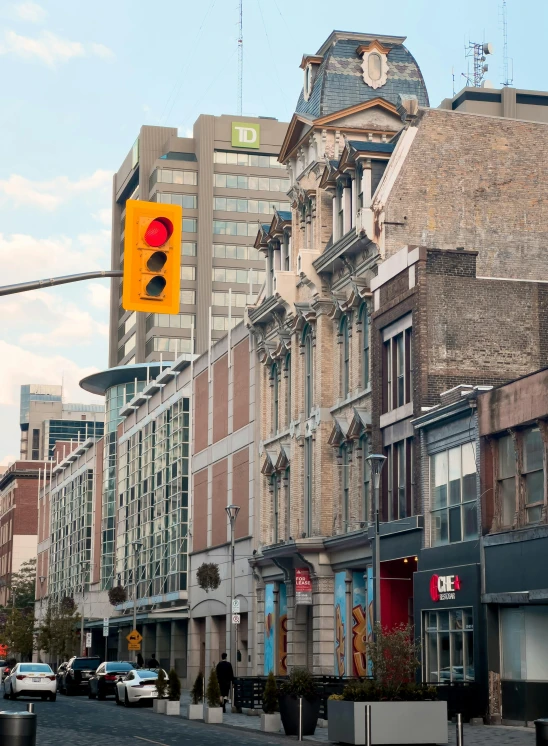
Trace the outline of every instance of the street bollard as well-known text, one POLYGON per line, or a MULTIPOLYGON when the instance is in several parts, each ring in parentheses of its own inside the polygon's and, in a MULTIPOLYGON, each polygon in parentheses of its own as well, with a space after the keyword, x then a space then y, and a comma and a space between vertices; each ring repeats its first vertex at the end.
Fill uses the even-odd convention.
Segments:
POLYGON ((36 746, 36 739, 37 717, 35 713, 30 711, 0 711, 0 744, 3 746, 36 746))
POLYGON ((372 732, 371 705, 365 705, 365 746, 372 746, 372 732))
POLYGON ((298 737, 298 741, 302 741, 303 740, 302 733, 302 697, 303 696, 299 697, 299 718, 298 737))
POLYGON ((462 713, 457 713, 456 718, 456 746, 464 746, 463 733, 462 713))
POLYGON ((34 703, 28 703, 27 706, 27 712, 32 714, 33 712, 34 714, 34 703))

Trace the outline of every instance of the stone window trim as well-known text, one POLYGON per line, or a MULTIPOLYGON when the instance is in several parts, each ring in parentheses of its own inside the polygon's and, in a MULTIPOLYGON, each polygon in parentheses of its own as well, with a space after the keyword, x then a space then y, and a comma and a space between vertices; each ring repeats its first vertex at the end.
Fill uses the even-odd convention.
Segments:
POLYGON ((506 530, 514 530, 541 523, 548 523, 548 513, 547 463, 548 455, 548 420, 539 419, 525 427, 519 427, 509 428, 486 438, 487 445, 491 449, 492 463, 493 507, 493 518, 490 532, 494 533, 506 530), (542 502, 527 504, 526 477, 527 472, 524 468, 524 434, 536 427, 539 429, 543 444, 544 493, 542 502), (499 442, 504 436, 510 436, 514 447, 515 465, 515 509, 511 525, 503 522, 503 499, 500 473, 499 442), (527 518, 527 510, 538 506, 542 507, 540 520, 529 522, 527 518))

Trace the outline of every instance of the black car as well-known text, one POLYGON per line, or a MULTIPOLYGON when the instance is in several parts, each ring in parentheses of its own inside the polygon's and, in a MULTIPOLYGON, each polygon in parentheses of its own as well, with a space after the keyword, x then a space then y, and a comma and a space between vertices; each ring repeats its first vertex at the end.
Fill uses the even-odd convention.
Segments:
POLYGON ((109 695, 115 696, 115 685, 117 680, 121 677, 126 676, 129 671, 135 668, 132 663, 124 661, 112 661, 103 663, 99 666, 93 675, 89 678, 89 691, 88 695, 90 699, 96 699, 103 700, 109 695))
POLYGON ((73 657, 68 661, 66 669, 62 677, 62 681, 60 688, 63 693, 70 696, 79 692, 88 690, 90 677, 94 674, 101 662, 100 657, 73 657))

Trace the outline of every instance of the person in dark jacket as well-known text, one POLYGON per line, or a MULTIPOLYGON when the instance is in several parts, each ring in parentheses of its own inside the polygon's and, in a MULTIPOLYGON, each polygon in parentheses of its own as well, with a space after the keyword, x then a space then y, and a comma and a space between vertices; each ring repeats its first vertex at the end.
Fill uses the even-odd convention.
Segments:
POLYGON ((140 652, 139 654, 138 652, 136 661, 137 667, 138 668, 143 668, 144 666, 144 659, 140 652))
POLYGON ((147 667, 150 669, 159 669, 160 665, 159 661, 155 658, 155 653, 154 652, 149 659, 147 661, 147 667))
POLYGON ((234 680, 233 668, 231 664, 227 659, 227 654, 223 653, 221 657, 223 659, 215 666, 223 703, 223 713, 225 710, 226 701, 230 691, 230 688, 234 680))

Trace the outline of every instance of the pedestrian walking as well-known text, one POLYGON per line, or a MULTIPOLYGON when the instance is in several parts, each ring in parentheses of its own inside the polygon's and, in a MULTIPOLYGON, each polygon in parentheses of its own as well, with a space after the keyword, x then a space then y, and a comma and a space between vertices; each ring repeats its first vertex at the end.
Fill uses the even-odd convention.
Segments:
POLYGON ((151 669, 158 669, 160 668, 160 664, 156 657, 154 652, 151 657, 148 659, 147 663, 147 667, 151 669))
POLYGON ((234 676, 232 664, 227 659, 227 654, 223 653, 221 657, 223 659, 216 665, 216 671, 221 693, 223 712, 225 712, 225 707, 228 696, 230 692, 230 688, 234 681, 234 676))
POLYGON ((136 661, 137 665, 137 668, 143 668, 144 664, 144 659, 141 653, 139 653, 138 652, 136 661))

